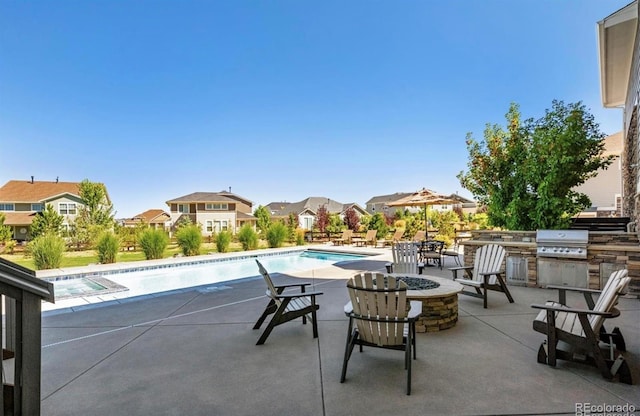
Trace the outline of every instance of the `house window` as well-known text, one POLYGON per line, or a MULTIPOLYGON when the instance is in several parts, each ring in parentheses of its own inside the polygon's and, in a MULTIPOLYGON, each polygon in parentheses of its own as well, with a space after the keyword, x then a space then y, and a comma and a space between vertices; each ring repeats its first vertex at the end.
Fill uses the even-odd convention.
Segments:
POLYGON ((228 210, 228 204, 226 203, 208 203, 205 205, 205 209, 208 210, 228 210))
POLYGON ((219 232, 224 230, 228 230, 228 221, 226 220, 216 220, 218 221, 214 221, 214 228, 215 232, 219 232))
POLYGON ((32 204, 31 205, 31 211, 42 212, 44 209, 44 205, 41 203, 34 203, 32 204))
POLYGON ((13 203, 0 203, 0 211, 14 211, 15 209, 15 207, 13 203))
POLYGON ((211 221, 206 221, 206 232, 210 232, 209 233, 213 232, 213 222, 211 221))
POLYGON ((187 204, 178 204, 178 212, 181 213, 189 213, 189 205, 187 204))
POLYGON ((302 220, 304 221, 304 226, 302 227, 308 230, 312 230, 313 229, 313 225, 314 219, 310 217, 306 217, 302 220))
POLYGON ((76 204, 74 203, 60 203, 59 206, 59 213, 62 215, 76 215, 76 204))

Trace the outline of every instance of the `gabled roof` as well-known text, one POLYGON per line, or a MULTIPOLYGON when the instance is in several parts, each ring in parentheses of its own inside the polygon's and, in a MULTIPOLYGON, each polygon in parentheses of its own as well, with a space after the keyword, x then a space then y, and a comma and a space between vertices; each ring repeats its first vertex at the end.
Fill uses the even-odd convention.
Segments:
POLYGON ((315 216, 319 207, 324 206, 326 207, 329 213, 336 213, 340 214, 344 213, 347 209, 352 207, 362 213, 367 212, 355 203, 344 204, 325 197, 310 197, 301 201, 293 203, 287 202, 272 202, 265 206, 269 209, 273 216, 282 217, 293 213, 298 215, 305 212, 308 212, 315 216))
POLYGON ((604 138, 605 147, 604 149, 603 156, 607 156, 611 155, 615 156, 619 156, 622 154, 623 146, 623 133, 621 130, 620 132, 610 135, 604 138))
POLYGON ((399 199, 407 197, 413 193, 403 192, 398 192, 396 193, 387 195, 375 196, 366 202, 367 205, 372 204, 384 203, 389 202, 393 202, 399 200, 399 199))
POLYGON ((27 203, 40 203, 65 194, 71 195, 79 198, 79 189, 80 183, 76 182, 34 181, 27 181, 11 180, 0 188, 0 202, 27 203))
POLYGON ((170 218, 170 214, 165 211, 161 209, 150 209, 140 214, 136 215, 131 219, 135 219, 133 220, 139 219, 147 223, 152 223, 159 219, 161 223, 167 220, 159 217, 164 216, 168 219, 170 218))
POLYGON ((218 203, 241 202, 252 207, 252 202, 247 199, 226 191, 222 191, 220 192, 196 192, 166 201, 167 204, 176 203, 218 203))
POLYGON ((20 211, 22 212, 3 212, 5 218, 4 225, 13 226, 30 225, 37 214, 34 212, 20 211))

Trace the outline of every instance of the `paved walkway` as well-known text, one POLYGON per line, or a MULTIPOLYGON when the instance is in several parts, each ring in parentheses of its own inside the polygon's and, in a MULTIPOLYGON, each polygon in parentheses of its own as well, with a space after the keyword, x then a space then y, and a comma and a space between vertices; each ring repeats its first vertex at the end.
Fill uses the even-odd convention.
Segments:
MULTIPOLYGON (((315 270, 303 276, 325 294, 320 297, 319 339, 312 339, 311 327, 292 322, 277 327, 263 346, 254 345, 260 334, 251 328, 266 304, 264 282, 259 279, 206 287, 184 292, 69 313, 43 314, 43 345, 42 415, 49 415, 325 415, 477 415, 516 414, 520 415, 575 414, 577 403, 640 406, 640 300, 620 299, 621 317, 616 320, 626 338, 635 386, 603 380, 595 367, 561 362, 557 369, 536 363, 536 351, 544 337, 530 328, 536 312, 528 305, 556 297, 550 290, 511 287, 516 303, 510 305, 502 293, 491 292, 488 309, 483 309, 481 299, 460 296, 460 320, 454 328, 437 333, 418 334, 417 360, 413 365, 412 396, 406 396, 402 353, 368 348, 361 354, 354 350, 345 384, 339 383, 347 325, 342 309, 348 298, 344 280, 358 270, 384 270, 385 255, 368 260, 315 270)), ((450 272, 430 267, 426 273, 449 278, 450 272)), ((297 278, 278 275, 273 277, 280 282, 297 278)))

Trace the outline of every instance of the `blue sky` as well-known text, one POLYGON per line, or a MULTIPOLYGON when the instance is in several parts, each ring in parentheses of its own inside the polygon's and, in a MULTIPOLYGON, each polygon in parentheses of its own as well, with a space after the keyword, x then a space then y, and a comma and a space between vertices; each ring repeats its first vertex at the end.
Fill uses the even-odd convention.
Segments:
POLYGON ((486 122, 502 124, 511 101, 519 104, 524 117, 541 117, 554 98, 568 102, 583 101, 606 134, 622 130, 621 110, 601 108, 595 23, 629 3, 625 1, 584 0, 384 1, 366 0, 186 1, 1 1, 0 6, 0 184, 13 179, 80 181, 85 178, 106 184, 119 217, 129 217, 150 208, 167 208, 164 201, 197 191, 214 192, 228 189, 258 204, 317 196, 364 205, 372 196, 427 188, 470 196, 455 177, 467 165, 466 132, 481 140, 486 122))

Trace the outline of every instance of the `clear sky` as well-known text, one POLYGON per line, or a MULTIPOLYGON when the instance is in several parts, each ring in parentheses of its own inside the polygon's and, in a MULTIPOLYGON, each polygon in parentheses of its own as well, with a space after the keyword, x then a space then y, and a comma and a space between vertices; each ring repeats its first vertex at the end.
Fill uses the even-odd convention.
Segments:
POLYGON ((524 118, 541 117, 554 99, 585 103, 606 135, 622 130, 622 111, 601 107, 595 23, 627 4, 631 0, 482 0, 398 0, 276 0, 32 1, 0 0, 0 184, 12 179, 79 181, 86 179, 105 183, 120 219, 153 208, 168 209, 164 201, 195 192, 231 191, 258 204, 318 196, 364 205, 372 196, 430 188, 442 193, 470 196, 455 177, 467 165, 466 132, 481 140, 486 122, 502 124, 511 101, 519 104, 524 118))

